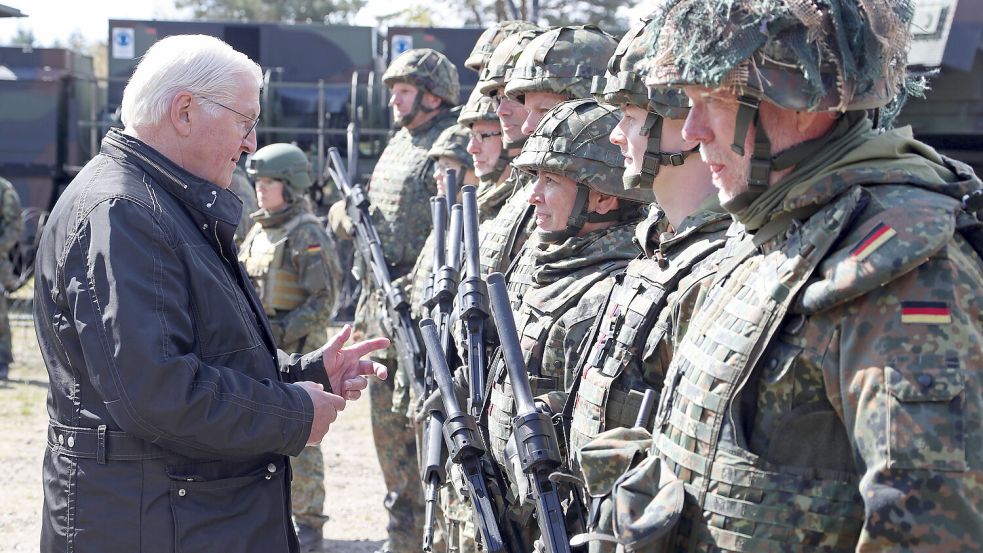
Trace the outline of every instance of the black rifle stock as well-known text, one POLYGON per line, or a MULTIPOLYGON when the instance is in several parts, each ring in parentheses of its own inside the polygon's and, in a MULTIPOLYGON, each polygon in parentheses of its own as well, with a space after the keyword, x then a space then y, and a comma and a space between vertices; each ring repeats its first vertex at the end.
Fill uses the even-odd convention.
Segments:
POLYGON ((462 191, 465 255, 465 277, 459 286, 459 311, 466 328, 467 359, 469 390, 468 411, 475 419, 479 418, 487 376, 487 354, 485 344, 485 325, 489 314, 487 285, 481 277, 478 247, 478 214, 476 194, 476 186, 463 186, 462 191))
POLYGON ((482 461, 488 454, 481 437, 475 418, 463 410, 456 397, 452 377, 443 352, 435 322, 431 319, 424 319, 420 324, 425 349, 441 394, 445 417, 443 427, 443 435, 452 461, 461 467, 473 511, 474 522, 480 531, 484 549, 493 553, 499 552, 519 553, 529 550, 520 540, 520 532, 504 513, 504 507, 496 503, 495 497, 503 498, 504 480, 486 474, 485 467, 495 467, 493 460, 482 461))
POLYGON ((388 314, 387 320, 391 336, 401 361, 407 369, 412 371, 411 378, 412 384, 419 398, 424 393, 423 378, 422 350, 413 329, 409 303, 401 288, 393 285, 378 234, 372 224, 369 208, 370 202, 361 186, 350 182, 347 177, 347 172, 337 148, 329 148, 330 170, 333 179, 343 194, 346 204, 346 212, 353 224, 355 242, 358 250, 370 272, 375 286, 382 292, 388 314))
POLYGON ((557 486, 549 477, 561 464, 561 456, 555 430, 550 416, 536 409, 503 274, 495 272, 489 275, 487 281, 491 306, 503 356, 508 372, 516 408, 516 414, 513 420, 513 431, 523 472, 530 477, 542 542, 547 553, 569 553, 570 549, 564 517, 557 486))

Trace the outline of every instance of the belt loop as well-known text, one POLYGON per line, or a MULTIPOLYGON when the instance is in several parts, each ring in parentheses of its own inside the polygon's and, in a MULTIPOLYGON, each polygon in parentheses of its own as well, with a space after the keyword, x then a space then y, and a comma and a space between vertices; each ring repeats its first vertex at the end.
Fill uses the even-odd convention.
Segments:
POLYGON ((107 464, 106 447, 106 439, 107 425, 99 425, 97 428, 97 442, 96 459, 98 464, 107 464))

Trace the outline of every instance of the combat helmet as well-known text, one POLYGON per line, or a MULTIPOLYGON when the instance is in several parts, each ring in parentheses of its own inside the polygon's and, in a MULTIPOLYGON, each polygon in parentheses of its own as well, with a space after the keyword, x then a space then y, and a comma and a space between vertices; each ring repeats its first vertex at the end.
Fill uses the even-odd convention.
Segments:
POLYGON ((548 111, 513 162, 514 166, 523 171, 545 171, 562 175, 577 182, 577 195, 566 227, 563 231, 540 232, 541 238, 548 242, 557 242, 577 234, 585 223, 626 220, 637 214, 640 204, 647 204, 655 201, 651 187, 625 190, 621 182, 624 160, 619 148, 611 143, 608 137, 621 118, 617 110, 612 106, 601 104, 590 98, 562 102, 548 111), (587 213, 589 189, 621 199, 619 209, 605 214, 587 213))
POLYGON ((661 166, 682 166, 686 158, 698 150, 699 146, 684 152, 662 152, 661 147, 662 122, 664 118, 685 119, 689 110, 689 100, 678 88, 648 89, 645 83, 645 67, 652 41, 659 34, 651 17, 646 17, 633 26, 622 38, 608 63, 606 75, 594 77, 590 91, 597 101, 615 105, 632 105, 647 110, 647 116, 639 132, 648 138, 641 171, 637 173, 627 168, 623 175, 623 183, 626 188, 636 188, 650 183, 657 176, 661 166))
MULTIPOLYGON (((720 2, 715 0, 667 0, 653 16, 661 22, 657 45, 648 69, 647 84, 655 87, 692 85, 729 90, 740 97, 732 149, 743 156, 745 139, 752 122, 757 123, 760 100, 766 100, 783 108, 800 111, 858 111, 883 107, 898 95, 905 81, 906 52, 910 41, 908 26, 913 10, 910 0, 785 0, 720 2)), ((746 205, 768 188, 770 171, 789 168, 824 147, 827 136, 802 143, 773 157, 769 140, 760 125, 756 125, 748 191, 726 207, 733 209, 746 205)))
POLYGON ((479 37, 472 51, 464 63, 465 67, 474 71, 480 73, 491 57, 493 52, 503 39, 512 34, 519 32, 538 28, 535 24, 522 20, 511 20, 497 23, 485 30, 479 37))
POLYGON ((535 38, 524 48, 507 79, 505 93, 511 98, 517 98, 529 92, 546 92, 559 94, 571 99, 590 97, 592 77, 604 74, 607 63, 617 46, 617 40, 593 25, 559 27, 549 30, 535 38))
POLYGON ((284 143, 276 143, 262 147, 248 158, 246 165, 246 171, 251 178, 266 177, 285 182, 284 197, 285 201, 292 202, 295 198, 300 197, 311 187, 310 163, 305 153, 298 147, 292 144, 284 143))
POLYGON ((481 94, 489 95, 498 88, 506 86, 506 81, 522 52, 532 40, 543 33, 544 29, 535 28, 508 35, 494 49, 491 56, 479 75, 479 79, 475 87, 481 94))
MULTIPOLYGON (((492 98, 481 94, 479 90, 474 88, 468 101, 463 107, 458 118, 458 124, 471 128, 477 121, 488 121, 499 123, 499 121, 492 98)), ((478 176, 480 183, 496 183, 507 167, 510 161, 507 148, 504 142, 505 137, 503 136, 503 144, 494 168, 491 172, 478 176)))
MULTIPOLYGON (((428 48, 408 50, 393 60, 383 74, 383 83, 390 88, 397 83, 407 83, 441 98, 447 106, 456 106, 459 102, 460 88, 457 68, 444 54, 428 48)), ((410 113, 403 117, 399 124, 405 125, 409 123, 422 108, 422 94, 417 94, 413 108, 410 113)))
POLYGON ((448 157, 453 159, 467 169, 473 168, 473 160, 471 156, 467 151, 467 146, 470 135, 470 131, 469 127, 459 124, 455 124, 443 130, 434 143, 428 152, 428 157, 435 160, 441 157, 448 157))

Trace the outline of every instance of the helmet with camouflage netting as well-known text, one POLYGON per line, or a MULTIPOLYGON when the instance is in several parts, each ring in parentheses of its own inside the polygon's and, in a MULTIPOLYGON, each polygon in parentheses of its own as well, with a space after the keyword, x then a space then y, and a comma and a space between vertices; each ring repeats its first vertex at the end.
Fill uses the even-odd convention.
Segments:
POLYGON ((292 144, 282 143, 276 143, 262 147, 248 158, 245 171, 254 179, 261 177, 266 177, 284 182, 290 191, 301 194, 307 191, 312 184, 309 160, 303 151, 298 147, 292 144))
POLYGON ((522 20, 511 20, 497 23, 485 30, 479 37, 471 53, 464 63, 467 68, 480 73, 488 62, 494 50, 507 36, 519 32, 538 28, 535 24, 522 20))
MULTIPOLYGON (((745 139, 752 122, 757 121, 759 101, 766 100, 782 108, 799 111, 858 111, 883 107, 896 97, 905 84, 905 65, 910 36, 908 26, 913 10, 910 0, 667 0, 654 15, 661 23, 645 83, 655 87, 692 85, 731 91, 740 98, 732 150, 743 156, 745 139)), ((756 132, 748 193, 734 205, 746 203, 767 189, 770 172, 790 167, 825 146, 823 140, 811 140, 772 157, 770 143, 760 127, 756 132)))
POLYGON ((428 157, 435 160, 444 157, 448 157, 459 163, 466 169, 473 168, 473 160, 471 156, 467 151, 467 146, 470 136, 470 131, 469 127, 459 124, 455 124, 442 131, 428 152, 428 157))
POLYGON ((677 166, 683 164, 687 158, 697 150, 698 146, 684 152, 663 152, 661 148, 662 118, 684 119, 689 111, 689 100, 680 90, 672 88, 650 89, 645 85, 645 67, 652 41, 659 33, 651 17, 646 17, 631 28, 622 38, 608 63, 606 75, 594 77, 591 89, 592 94, 597 101, 617 105, 631 105, 647 110, 647 116, 639 132, 643 136, 647 136, 647 144, 640 173, 627 168, 623 175, 623 183, 626 188, 634 188, 649 184, 657 176, 661 166, 677 166))
POLYGON ((479 80, 475 87, 482 94, 489 95, 498 88, 506 86, 506 81, 517 60, 523 51, 533 39, 542 34, 546 30, 538 28, 534 28, 508 35, 494 49, 488 61, 480 73, 479 80))
POLYGON ((617 43, 615 38, 592 25, 556 27, 533 39, 525 48, 517 60, 507 80, 505 92, 511 98, 516 98, 530 92, 543 92, 559 94, 571 99, 590 97, 592 77, 604 74, 609 59, 616 49, 617 43))
POLYGON ((574 180, 578 186, 577 196, 566 228, 562 231, 540 233, 546 241, 555 242, 574 235, 588 222, 616 221, 627 220, 637 215, 640 206, 656 201, 651 188, 625 189, 621 182, 624 160, 619 148, 611 143, 608 137, 621 118, 617 110, 612 106, 601 104, 592 99, 578 99, 560 103, 547 113, 513 162, 514 166, 523 171, 544 171, 561 175, 574 180), (621 199, 619 209, 605 214, 587 213, 589 189, 621 199))
POLYGON ((456 106, 459 102, 460 88, 457 69, 451 61, 443 54, 435 50, 427 48, 408 50, 392 61, 383 75, 383 82, 390 87, 399 82, 411 84, 442 99, 449 106, 456 106))

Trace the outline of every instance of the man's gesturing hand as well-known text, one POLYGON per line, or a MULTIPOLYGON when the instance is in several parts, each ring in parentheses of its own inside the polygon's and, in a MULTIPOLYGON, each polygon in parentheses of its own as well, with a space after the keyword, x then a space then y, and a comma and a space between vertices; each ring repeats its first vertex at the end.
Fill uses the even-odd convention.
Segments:
POLYGON ((352 329, 350 325, 346 325, 341 332, 329 340, 323 351, 323 362, 333 391, 347 400, 355 400, 359 398, 362 390, 369 384, 364 375, 374 375, 381 379, 387 378, 387 370, 383 365, 375 363, 370 360, 361 358, 373 352, 387 348, 390 342, 387 338, 375 338, 358 342, 346 347, 342 347, 352 334, 352 329))
POLYGON ((314 417, 310 435, 306 445, 318 444, 328 431, 330 426, 337 418, 338 412, 345 408, 346 402, 342 397, 331 393, 324 392, 321 384, 305 381, 295 383, 305 390, 309 395, 314 406, 314 417))

